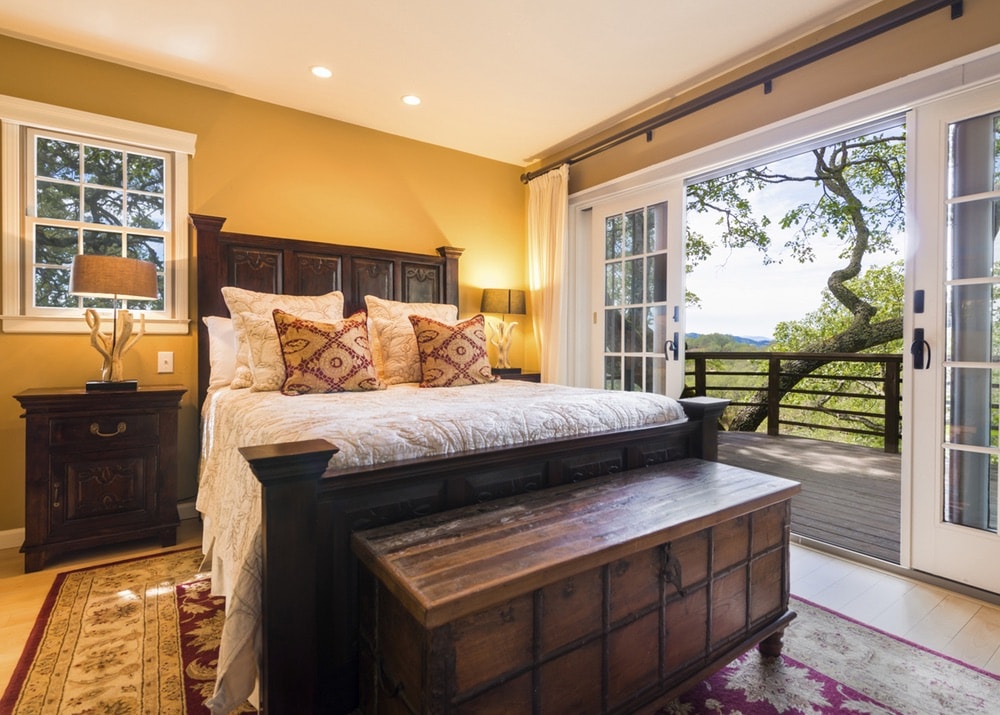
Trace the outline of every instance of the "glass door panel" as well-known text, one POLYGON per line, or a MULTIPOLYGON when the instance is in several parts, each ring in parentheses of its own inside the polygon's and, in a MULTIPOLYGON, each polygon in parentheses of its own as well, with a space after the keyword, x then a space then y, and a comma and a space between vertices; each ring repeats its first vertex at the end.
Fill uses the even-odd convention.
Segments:
POLYGON ((949 179, 947 239, 946 320, 944 459, 942 519, 947 523, 996 533, 997 471, 997 380, 1000 367, 997 344, 1000 339, 1000 315, 994 297, 998 290, 996 247, 1000 201, 994 194, 1000 187, 1000 175, 997 170, 1000 123, 995 115, 984 115, 949 124, 948 165, 951 169, 949 179))

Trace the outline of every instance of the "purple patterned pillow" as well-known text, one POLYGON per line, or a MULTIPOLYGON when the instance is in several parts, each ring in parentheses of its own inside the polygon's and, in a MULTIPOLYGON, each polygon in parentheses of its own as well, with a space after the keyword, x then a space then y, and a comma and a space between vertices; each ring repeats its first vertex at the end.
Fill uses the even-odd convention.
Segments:
POLYGON ((482 314, 455 324, 446 324, 433 319, 411 314, 409 318, 414 330, 420 359, 422 378, 420 387, 451 387, 492 382, 496 380, 491 371, 486 348, 485 322, 482 314))
POLYGON ((285 366, 285 378, 280 390, 284 395, 385 389, 376 374, 369 345, 366 315, 362 311, 336 323, 326 323, 302 319, 275 308, 273 316, 285 366))

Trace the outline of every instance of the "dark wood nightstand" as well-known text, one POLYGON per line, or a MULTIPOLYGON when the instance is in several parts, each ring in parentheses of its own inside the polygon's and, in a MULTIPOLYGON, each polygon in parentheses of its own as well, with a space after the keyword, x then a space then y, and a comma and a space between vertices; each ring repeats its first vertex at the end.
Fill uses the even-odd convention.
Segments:
POLYGON ((502 380, 515 380, 540 383, 540 373, 528 373, 519 372, 515 373, 501 373, 500 376, 502 380))
POLYGON ((83 388, 28 389, 14 396, 25 410, 25 540, 21 550, 25 555, 25 572, 40 570, 54 555, 127 540, 158 536, 163 547, 176 544, 177 515, 177 441, 179 401, 187 389, 179 385, 141 387, 135 391, 88 392, 83 388))

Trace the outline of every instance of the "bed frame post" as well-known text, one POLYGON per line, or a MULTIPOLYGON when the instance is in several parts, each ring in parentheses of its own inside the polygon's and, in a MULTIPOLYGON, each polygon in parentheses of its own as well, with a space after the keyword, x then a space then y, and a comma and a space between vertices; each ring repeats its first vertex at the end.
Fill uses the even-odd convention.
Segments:
POLYGON ((200 317, 215 315, 228 315, 219 287, 224 268, 220 254, 218 238, 226 219, 222 217, 196 214, 189 214, 189 221, 195 232, 194 240, 196 247, 198 271, 197 287, 198 317, 195 327, 198 337, 199 382, 197 395, 199 408, 204 401, 207 393, 210 371, 210 352, 207 326, 202 323, 200 317))
POLYGON ((305 715, 317 712, 319 648, 316 623, 317 591, 316 573, 317 485, 337 447, 324 440, 310 440, 300 442, 240 448, 241 453, 262 485, 262 520, 261 533, 263 561, 261 574, 262 644, 259 685, 261 710, 265 713, 295 713, 305 715), (300 568, 305 563, 314 568, 300 568), (288 554, 297 554, 296 558, 288 558, 288 554))
POLYGON ((443 289, 445 293, 442 297, 442 302, 454 305, 459 307, 458 272, 459 260, 465 249, 446 246, 441 246, 436 249, 439 255, 445 259, 443 289))
POLYGON ((693 455, 706 460, 718 461, 718 431, 719 421, 724 410, 730 403, 729 399, 706 397, 692 397, 679 400, 690 420, 696 420, 702 422, 702 427, 698 434, 700 435, 700 444, 693 445, 694 451, 693 455))

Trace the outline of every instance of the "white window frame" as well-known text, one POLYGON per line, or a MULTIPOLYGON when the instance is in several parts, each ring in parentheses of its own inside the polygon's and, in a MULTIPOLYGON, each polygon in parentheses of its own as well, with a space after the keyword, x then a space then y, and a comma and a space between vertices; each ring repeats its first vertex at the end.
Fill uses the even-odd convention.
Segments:
POLYGON ((189 160, 194 153, 196 135, 188 133, 7 96, 0 96, 0 200, 2 207, 0 250, 2 257, 2 330, 6 333, 87 333, 89 329, 80 311, 54 311, 48 316, 32 310, 33 278, 27 267, 33 260, 33 239, 26 231, 26 191, 24 182, 33 180, 27 173, 29 147, 25 137, 28 128, 71 135, 83 141, 103 141, 134 146, 139 149, 171 154, 170 183, 168 187, 172 205, 167 217, 167 233, 164 249, 164 310, 151 313, 145 319, 147 334, 186 334, 189 329, 189 255, 187 233, 189 160))

